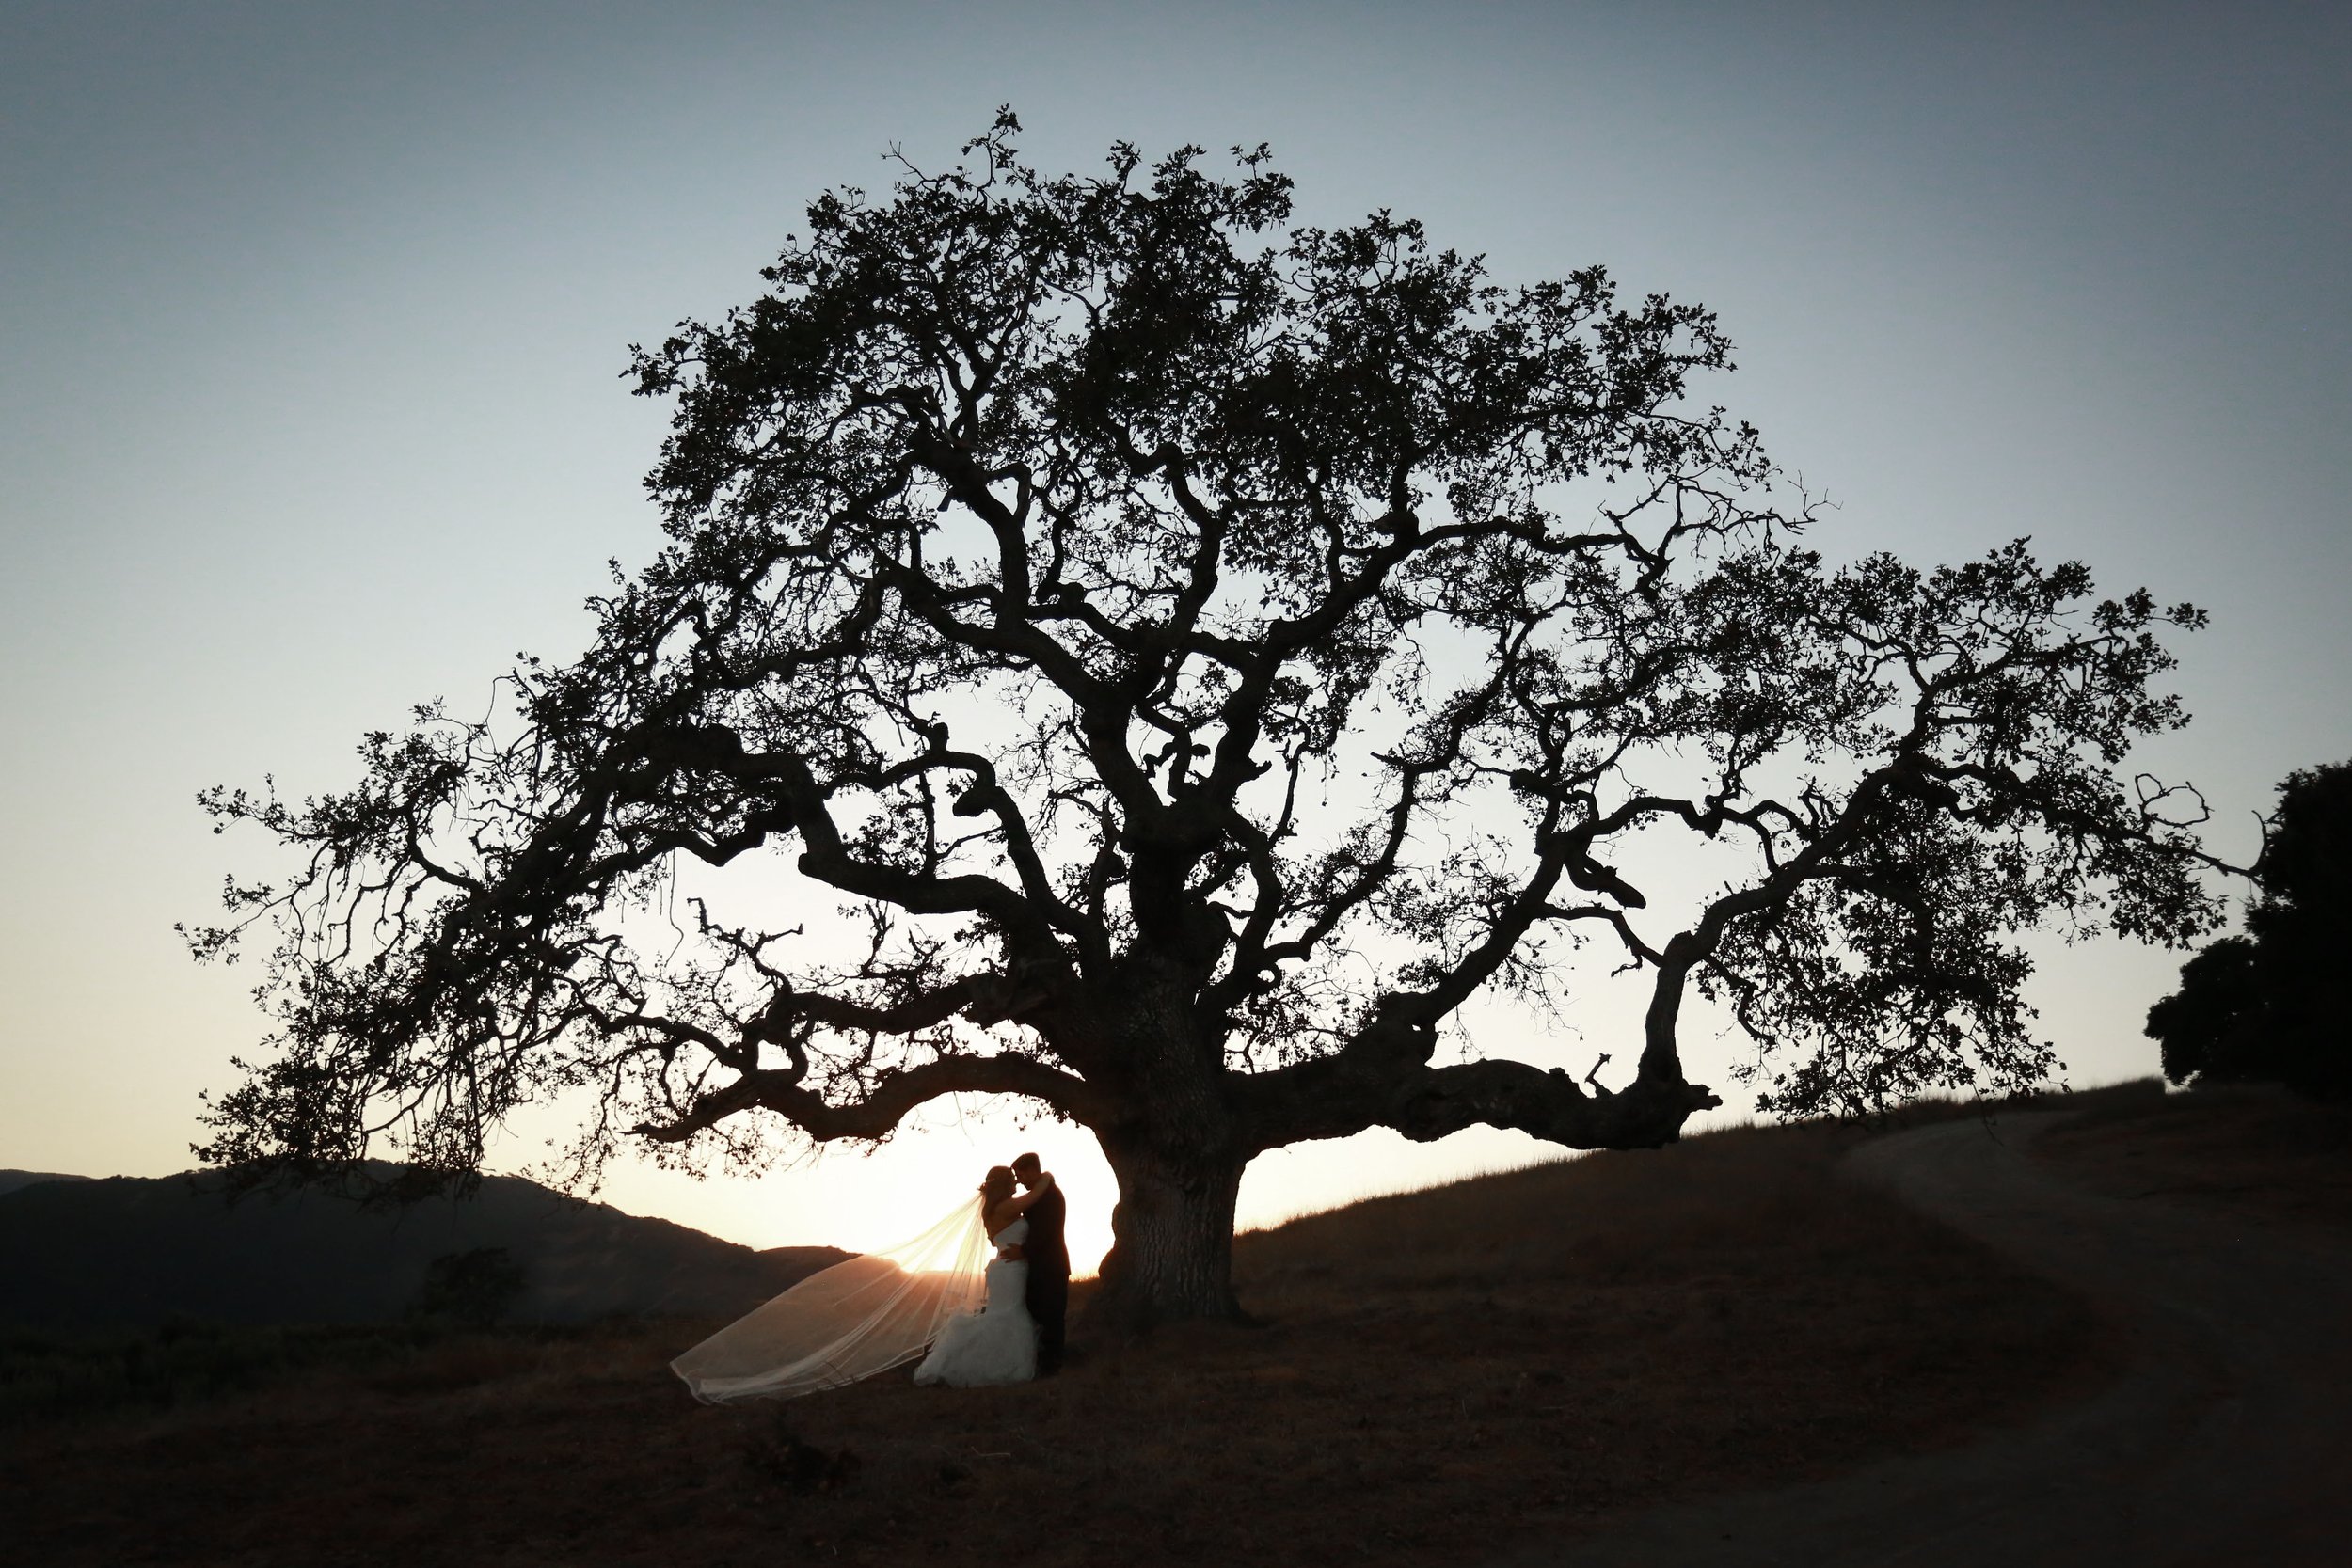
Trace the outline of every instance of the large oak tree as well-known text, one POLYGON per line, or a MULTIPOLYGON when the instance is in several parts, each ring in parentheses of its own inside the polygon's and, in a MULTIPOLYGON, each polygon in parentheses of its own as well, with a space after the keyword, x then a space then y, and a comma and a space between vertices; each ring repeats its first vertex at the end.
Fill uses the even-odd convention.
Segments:
POLYGON ((492 1130, 521 1104, 578 1096, 582 1174, 629 1139, 678 1157, 757 1154, 775 1135, 876 1140, 937 1096, 1019 1096, 1092 1131, 1120 1183, 1102 1309, 1140 1319, 1229 1313, 1231 1225, 1243 1167, 1263 1149, 1386 1127, 1423 1141, 1483 1123, 1583 1148, 1658 1146, 1719 1096, 1684 1077, 1677 1024, 1692 990, 1720 999, 1756 1042, 1762 1104, 1784 1113, 1875 1104, 1932 1085, 2023 1086, 2053 1066, 2031 1032, 2017 933, 2052 923, 2180 942, 2211 925, 2189 797, 2117 770, 2134 738, 2180 724, 2155 630, 2201 619, 2141 593, 2098 601, 2080 565, 2042 566, 2022 544, 1930 573, 1883 555, 1835 568, 1808 550, 1754 432, 1691 395, 1729 351, 1708 311, 1656 294, 1627 305, 1600 269, 1513 288, 1389 214, 1330 230, 1294 222, 1291 182, 1249 151, 1221 179, 1190 149, 1148 166, 1122 144, 1103 177, 1043 177, 1020 163, 1009 115, 952 170, 822 197, 751 305, 635 354, 636 389, 674 403, 674 430, 649 480, 671 543, 599 601, 595 645, 571 664, 523 663, 502 725, 421 709, 409 732, 370 736, 355 789, 304 802, 215 790, 205 803, 299 851, 290 880, 230 889, 231 923, 193 936, 212 955, 258 922, 276 930, 271 1047, 213 1107, 206 1157, 253 1174, 320 1178, 386 1148, 427 1179, 474 1171, 492 1130), (1551 999, 1588 942, 1640 974, 1649 1000, 1622 1087, 1439 1044, 1479 996, 1551 999), (731 903, 708 871, 674 930, 631 913, 669 891, 682 857, 756 884, 731 903), (1671 913, 1645 895, 1697 864, 1711 890, 1671 913))

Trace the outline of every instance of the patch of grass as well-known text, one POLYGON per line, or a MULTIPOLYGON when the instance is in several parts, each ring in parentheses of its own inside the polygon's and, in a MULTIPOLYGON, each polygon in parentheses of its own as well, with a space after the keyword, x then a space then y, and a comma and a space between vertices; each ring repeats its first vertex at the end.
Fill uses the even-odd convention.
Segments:
POLYGON ((1654 1153, 1594 1155, 1310 1216, 1237 1242, 1237 1282, 1257 1324, 1192 1324, 1123 1348, 1086 1347, 1059 1379, 1005 1389, 916 1389, 904 1373, 780 1406, 693 1406, 664 1364, 712 1324, 643 1324, 548 1345, 527 1370, 439 1390, 326 1375, 285 1384, 264 1398, 28 1443, 0 1471, 0 1506, 44 1564, 163 1559, 222 1563, 730 1563, 1120 1564, 1472 1561, 1531 1533, 1572 1534, 1619 1512, 1698 1490, 1802 1479, 1892 1451, 1959 1441, 2097 1371, 2100 1324, 2070 1299, 1835 1173, 1857 1131, 1817 1127, 1719 1132, 1654 1153), (127 1525, 118 1505, 126 1485, 147 1500, 127 1525))
POLYGON ((392 1324, 247 1326, 172 1321, 157 1328, 65 1333, 25 1328, 0 1328, 0 1429, 137 1414, 192 1410, 326 1376, 359 1377, 387 1391, 416 1391, 466 1386, 505 1374, 532 1359, 543 1345, 579 1334, 564 1327, 481 1331, 424 1321, 392 1324))
POLYGON ((2036 1153, 2061 1165, 2071 1177, 2118 1196, 2160 1198, 2251 1210, 2305 1223, 2352 1228, 2352 1105, 2312 1101, 2272 1087, 2233 1085, 2095 1106, 2036 1141, 2036 1153))
POLYGON ((2035 1113, 2064 1112, 2077 1117, 2085 1115, 2101 1117, 2126 1116, 2164 1103, 2168 1094, 2163 1079, 2152 1076, 2087 1088, 1991 1098, 1930 1095, 1890 1109, 1882 1116, 1858 1118, 1850 1124, 1852 1129, 1867 1132, 1885 1132, 1961 1118, 1995 1118, 2007 1112, 2035 1113))

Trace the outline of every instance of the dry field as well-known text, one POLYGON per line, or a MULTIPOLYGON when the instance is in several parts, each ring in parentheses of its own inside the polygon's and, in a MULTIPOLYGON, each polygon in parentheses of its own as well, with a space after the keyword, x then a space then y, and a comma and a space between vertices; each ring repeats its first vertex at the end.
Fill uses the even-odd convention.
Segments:
POLYGON ((2211 1207, 2242 1209, 2309 1224, 2352 1228, 2352 1105, 2314 1103, 2268 1087, 2247 1086, 2111 1100, 2043 1135, 2035 1149, 2076 1180, 2121 1197, 2160 1197, 2211 1207))
POLYGON ((795 1562, 1109 1564, 1471 1562, 1529 1533, 1576 1533, 1632 1508, 1708 1488, 1816 1476, 1887 1451, 1954 1443, 2103 1375, 2102 1326, 2072 1300, 1833 1173, 1856 1132, 1800 1128, 1721 1132, 1655 1153, 1596 1156, 1352 1207, 1241 1239, 1237 1273, 1256 1326, 1193 1327, 1124 1347, 1079 1345, 1059 1380, 1009 1390, 916 1390, 903 1373, 787 1405, 709 1410, 691 1403, 663 1363, 710 1324, 652 1324, 550 1341, 518 1336, 458 1338, 384 1365, 310 1370, 242 1398, 163 1413, 38 1420, 0 1435, 0 1560, 43 1564, 737 1564, 795 1562))

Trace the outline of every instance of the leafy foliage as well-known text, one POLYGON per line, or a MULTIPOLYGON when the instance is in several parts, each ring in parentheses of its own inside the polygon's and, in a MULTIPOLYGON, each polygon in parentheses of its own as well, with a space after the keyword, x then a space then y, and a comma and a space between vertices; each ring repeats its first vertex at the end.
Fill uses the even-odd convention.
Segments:
POLYGON ((413 1316, 481 1328, 495 1324, 511 1311, 529 1285, 525 1269, 504 1246, 469 1249, 437 1256, 428 1263, 425 1278, 410 1309, 413 1316))
POLYGON ((2180 989, 2150 1008, 2146 1032, 2160 1042, 2165 1073, 2172 1082, 2277 1080, 2308 1094, 2334 1098, 2352 1094, 2352 762, 2294 772, 2280 785, 2278 805, 2256 876, 2259 894, 2247 912, 2247 934, 2213 942, 2184 965, 2180 989))

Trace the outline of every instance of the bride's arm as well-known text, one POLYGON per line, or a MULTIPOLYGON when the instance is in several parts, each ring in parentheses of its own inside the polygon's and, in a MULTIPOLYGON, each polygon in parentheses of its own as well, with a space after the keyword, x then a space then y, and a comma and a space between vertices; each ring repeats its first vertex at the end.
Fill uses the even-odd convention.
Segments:
POLYGON ((1010 1197, 998 1206, 997 1212, 1004 1216, 1001 1224, 1006 1224, 1024 1213, 1054 1186, 1054 1178, 1049 1173, 1042 1176, 1037 1187, 1010 1197))
MULTIPOLYGON (((1037 1188, 1004 1199, 990 1207, 983 1214, 983 1225, 992 1243, 998 1234, 1022 1215, 1046 1192, 1054 1187, 1054 1178, 1048 1173, 1042 1176, 1037 1188)), ((1009 1260, 1018 1260, 1025 1255, 1018 1244, 999 1247, 997 1255, 1009 1260)))

